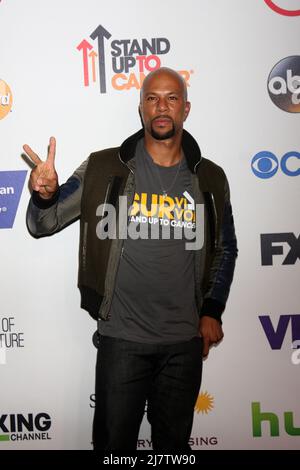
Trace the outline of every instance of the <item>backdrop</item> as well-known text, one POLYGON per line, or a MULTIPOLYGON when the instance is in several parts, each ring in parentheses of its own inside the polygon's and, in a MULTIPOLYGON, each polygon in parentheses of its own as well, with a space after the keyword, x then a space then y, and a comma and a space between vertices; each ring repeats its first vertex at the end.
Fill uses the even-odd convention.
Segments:
MULTIPOLYGON (((96 350, 91 340, 97 324, 79 306, 80 301, 77 287, 78 222, 53 237, 35 240, 26 231, 25 216, 29 197, 28 180, 30 169, 21 156, 23 143, 29 143, 42 158, 46 155, 49 136, 57 137, 57 170, 62 183, 92 151, 118 145, 141 126, 137 111, 141 81, 148 72, 160 66, 168 66, 180 71, 186 79, 192 108, 186 127, 198 141, 204 155, 223 167, 229 178, 239 247, 239 256, 230 298, 224 316, 225 341, 212 350, 204 365, 203 382, 196 406, 191 441, 192 449, 298 449, 300 438, 299 381, 300 361, 299 260, 300 140, 299 136, 300 62, 299 38, 300 0, 188 0, 181 2, 154 0, 148 3, 135 0, 107 2, 96 0, 75 1, 1 0, 0 5, 0 260, 1 291, 0 318, 0 449, 91 449, 91 434, 94 402, 94 375, 96 350)), ((139 438, 139 449, 151 449, 149 425, 145 416, 139 438)))

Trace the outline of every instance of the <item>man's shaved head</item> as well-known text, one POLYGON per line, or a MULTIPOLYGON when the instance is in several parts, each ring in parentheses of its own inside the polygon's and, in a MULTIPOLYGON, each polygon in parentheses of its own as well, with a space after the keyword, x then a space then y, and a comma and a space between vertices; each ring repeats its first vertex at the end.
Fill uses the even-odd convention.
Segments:
POLYGON ((182 88, 182 90, 184 101, 187 101, 188 96, 187 95, 187 88, 186 83, 184 79, 179 73, 172 69, 167 67, 162 67, 158 69, 149 73, 145 78, 142 85, 141 90, 140 96, 141 100, 144 93, 152 79, 157 78, 158 78, 163 75, 169 75, 176 79, 182 88))
POLYGON ((187 89, 186 84, 182 76, 178 73, 170 68, 163 67, 148 74, 145 78, 141 89, 139 111, 147 136, 151 136, 156 140, 167 140, 182 133, 183 123, 189 114, 190 104, 187 100, 187 89))

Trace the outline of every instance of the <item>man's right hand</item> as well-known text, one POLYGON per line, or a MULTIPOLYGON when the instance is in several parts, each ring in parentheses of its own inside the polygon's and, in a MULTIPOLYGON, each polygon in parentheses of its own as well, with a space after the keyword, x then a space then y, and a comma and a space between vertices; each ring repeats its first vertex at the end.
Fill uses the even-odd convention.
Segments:
POLYGON ((32 171, 30 177, 30 184, 33 190, 37 191, 42 199, 50 199, 55 193, 58 189, 58 176, 56 172, 54 164, 55 158, 56 145, 56 141, 54 137, 50 138, 48 154, 46 161, 42 161, 34 151, 26 143, 23 147, 24 150, 29 157, 36 166, 32 171))

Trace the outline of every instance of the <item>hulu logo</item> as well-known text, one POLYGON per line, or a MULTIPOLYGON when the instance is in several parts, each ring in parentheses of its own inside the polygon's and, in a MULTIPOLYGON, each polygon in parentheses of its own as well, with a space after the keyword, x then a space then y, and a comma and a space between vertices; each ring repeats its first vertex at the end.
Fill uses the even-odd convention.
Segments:
MULTIPOLYGON (((274 413, 270 412, 261 412, 259 402, 252 402, 252 415, 253 437, 262 437, 262 422, 269 422, 270 428, 270 433, 272 437, 279 436, 279 420, 278 416, 274 413)), ((293 421, 293 412, 288 411, 283 413, 284 428, 287 434, 293 436, 300 436, 300 427, 295 427, 293 421)))

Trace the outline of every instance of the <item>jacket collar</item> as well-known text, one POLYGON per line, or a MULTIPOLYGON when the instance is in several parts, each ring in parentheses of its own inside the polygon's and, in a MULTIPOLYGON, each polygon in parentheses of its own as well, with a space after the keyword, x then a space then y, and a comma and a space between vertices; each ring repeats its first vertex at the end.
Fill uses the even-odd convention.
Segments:
MULTIPOLYGON (((192 173, 196 173, 198 164, 201 162, 202 158, 200 149, 195 139, 185 130, 183 130, 182 141, 182 148, 186 158, 187 163, 189 168, 192 173)), ((144 129, 142 129, 137 132, 126 139, 122 144, 120 148, 120 158, 123 163, 127 165, 128 162, 134 157, 135 153, 136 146, 138 141, 144 137, 144 129)))

